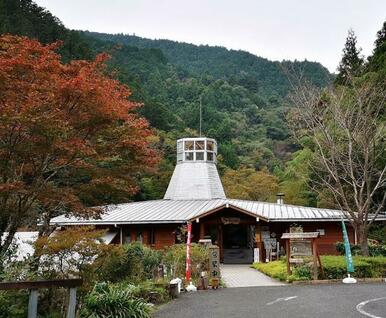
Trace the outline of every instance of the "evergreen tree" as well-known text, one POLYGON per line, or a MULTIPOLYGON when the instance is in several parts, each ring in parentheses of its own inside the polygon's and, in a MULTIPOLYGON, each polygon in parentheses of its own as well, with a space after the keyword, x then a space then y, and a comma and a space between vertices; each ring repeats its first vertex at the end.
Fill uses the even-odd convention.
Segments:
POLYGON ((379 77, 384 80, 384 79, 386 75, 386 20, 383 24, 383 25, 382 29, 377 32, 377 37, 374 43, 375 47, 373 51, 373 55, 368 58, 369 63, 368 66, 369 71, 375 72, 379 71, 379 77))
POLYGON ((357 38, 353 30, 351 28, 348 32, 348 34, 345 45, 343 51, 343 56, 338 68, 338 74, 335 80, 335 84, 340 85, 345 85, 350 83, 350 77, 359 75, 361 71, 364 61, 360 54, 361 50, 360 48, 357 48, 357 38))

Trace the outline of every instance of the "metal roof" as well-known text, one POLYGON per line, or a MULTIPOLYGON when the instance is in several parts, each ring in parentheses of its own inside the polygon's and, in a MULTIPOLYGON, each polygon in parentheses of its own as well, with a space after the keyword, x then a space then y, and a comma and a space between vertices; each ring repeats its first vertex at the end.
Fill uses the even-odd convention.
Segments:
POLYGON ((182 162, 177 164, 164 197, 164 199, 177 200, 201 200, 222 199, 226 198, 220 178, 215 163, 203 162, 182 162))
MULTIPOLYGON (((171 223, 182 223, 187 222, 227 207, 232 207, 240 211, 271 222, 276 222, 335 221, 339 221, 343 215, 341 211, 337 210, 326 209, 271 203, 245 200, 223 199, 214 199, 212 200, 157 200, 138 202, 106 206, 106 212, 101 215, 100 219, 90 219, 86 220, 73 217, 59 216, 52 219, 51 224, 65 225, 104 224, 148 224, 171 223)), ((377 219, 382 220, 386 220, 386 215, 382 215, 377 219)))

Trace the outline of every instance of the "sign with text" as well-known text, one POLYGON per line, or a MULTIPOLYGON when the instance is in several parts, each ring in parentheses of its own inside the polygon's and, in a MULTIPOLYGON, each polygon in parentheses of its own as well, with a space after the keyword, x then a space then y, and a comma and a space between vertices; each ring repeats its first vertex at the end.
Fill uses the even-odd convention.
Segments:
POLYGON ((222 217, 221 219, 223 224, 225 225, 230 224, 239 224, 240 222, 240 218, 236 217, 222 217))
POLYGON ((219 247, 217 246, 210 246, 209 249, 209 266, 210 278, 219 278, 220 276, 220 258, 219 247))

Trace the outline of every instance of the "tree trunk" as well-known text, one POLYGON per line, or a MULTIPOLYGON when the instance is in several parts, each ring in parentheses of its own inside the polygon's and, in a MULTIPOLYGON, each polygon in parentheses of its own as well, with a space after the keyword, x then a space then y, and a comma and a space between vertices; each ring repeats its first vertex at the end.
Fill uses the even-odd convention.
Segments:
POLYGON ((358 241, 359 246, 360 244, 362 256, 363 255, 366 256, 369 256, 368 239, 366 224, 362 223, 358 223, 356 229, 358 241))

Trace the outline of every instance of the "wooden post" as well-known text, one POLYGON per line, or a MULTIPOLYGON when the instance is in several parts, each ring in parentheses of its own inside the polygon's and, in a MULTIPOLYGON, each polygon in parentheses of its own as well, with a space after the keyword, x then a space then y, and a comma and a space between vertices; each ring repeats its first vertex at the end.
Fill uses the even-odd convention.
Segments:
POLYGON ((76 298, 77 288, 75 287, 69 289, 69 302, 67 314, 67 318, 75 318, 76 308, 76 298))
POLYGON ((290 259, 291 255, 290 248, 290 239, 286 239, 286 245, 287 261, 287 274, 290 275, 291 275, 290 259))
POLYGON ((36 289, 30 289, 29 299, 28 308, 28 318, 36 318, 37 316, 37 312, 38 294, 38 290, 36 289))
POLYGON ((317 280, 318 278, 317 261, 316 241, 315 239, 314 239, 312 239, 312 245, 313 263, 313 280, 317 280))

